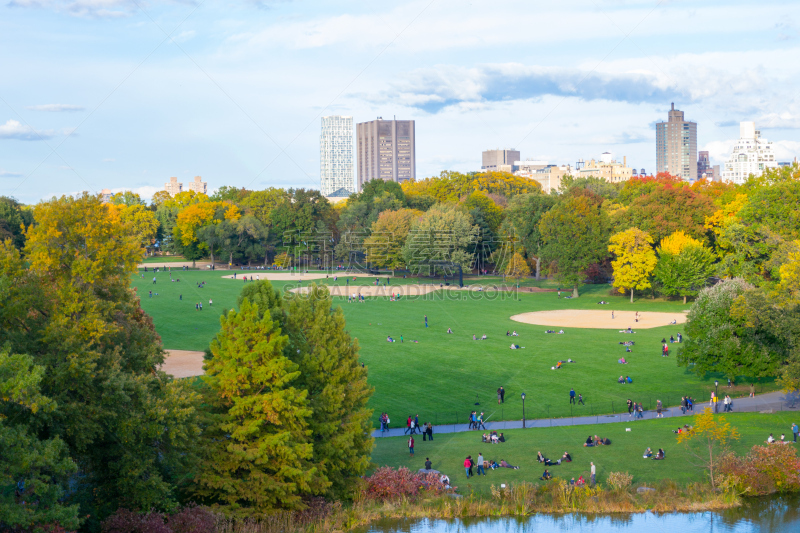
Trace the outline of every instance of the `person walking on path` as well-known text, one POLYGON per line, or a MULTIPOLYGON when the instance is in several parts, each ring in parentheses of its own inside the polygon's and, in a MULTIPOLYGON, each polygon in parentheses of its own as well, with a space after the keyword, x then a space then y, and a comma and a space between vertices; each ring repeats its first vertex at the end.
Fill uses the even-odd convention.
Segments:
POLYGON ((590 476, 591 482, 591 486, 594 487, 596 483, 596 468, 593 462, 590 462, 591 468, 590 467, 591 478, 590 476))
POLYGON ((632 409, 633 407, 633 402, 630 400, 632 399, 627 399, 627 405, 629 416, 631 416, 632 409))
POLYGON ((428 436, 428 440, 431 441, 433 441, 433 427, 431 423, 429 422, 428 422, 426 430, 428 436))
POLYGON ((693 412, 693 408, 694 402, 690 396, 687 396, 687 408, 688 410, 693 412))
POLYGON ((484 459, 481 453, 479 453, 477 460, 477 475, 482 475, 480 474, 486 475, 484 468, 484 459))
POLYGON ((657 418, 663 418, 663 415, 662 410, 663 406, 661 400, 657 400, 657 418))
POLYGON ((684 414, 685 416, 687 409, 687 400, 685 396, 681 398, 681 406, 682 414, 684 414))
POLYGON ((414 441, 413 436, 409 438, 408 445, 410 456, 413 457, 414 455, 414 441))
POLYGON ((731 406, 732 402, 732 400, 729 395, 726 395, 723 401, 724 405, 724 412, 731 412, 732 408, 731 406))
POLYGON ((569 393, 569 399, 570 397, 569 403, 571 404, 575 404, 576 398, 576 394, 574 390, 574 388, 572 388, 569 393))
POLYGON ((414 418, 414 426, 413 424, 414 429, 414 433, 420 432, 419 426, 419 422, 418 413, 414 418))
MULTIPOLYGON (((484 412, 481 412, 478 418, 478 427, 481 429, 486 430, 486 428, 484 424, 484 412)), ((480 460, 480 456, 479 454, 479 458, 480 460)))
POLYGON ((411 419, 409 424, 410 434, 412 435, 416 433, 416 425, 414 420, 412 419, 411 419))
POLYGON ((412 419, 410 415, 409 415, 407 419, 407 427, 403 434, 405 434, 409 433, 411 430, 411 423, 412 419))
POLYGON ((430 327, 428 325, 428 319, 427 315, 424 315, 425 326, 426 328, 430 327))
POLYGON ((468 478, 470 477, 471 461, 470 457, 469 456, 464 460, 464 465, 466 473, 466 477, 468 478))
POLYGON ((639 419, 643 419, 643 407, 641 403, 639 403, 638 408, 638 417, 639 419))
POLYGON ((791 429, 793 434, 793 442, 797 442, 798 434, 800 433, 800 429, 796 423, 792 423, 791 429))

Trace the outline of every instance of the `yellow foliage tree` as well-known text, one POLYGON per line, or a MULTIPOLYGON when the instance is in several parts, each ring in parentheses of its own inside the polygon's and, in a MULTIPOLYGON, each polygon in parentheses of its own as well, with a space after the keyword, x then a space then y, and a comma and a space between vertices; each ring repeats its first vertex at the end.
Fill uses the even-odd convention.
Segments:
POLYGON ((178 213, 176 224, 176 229, 180 232, 181 244, 184 246, 188 246, 197 241, 197 230, 201 227, 207 224, 213 219, 215 211, 215 207, 211 201, 190 205, 178 213))
POLYGON ((515 252, 506 266, 504 273, 507 277, 510 277, 518 282, 531 275, 531 271, 529 266, 523 257, 519 252, 515 252))
POLYGON ((651 287, 650 276, 655 268, 658 260, 652 246, 654 239, 647 233, 635 227, 612 235, 608 249, 617 257, 612 263, 614 274, 613 286, 617 288, 620 293, 625 293, 628 288, 631 292, 631 302, 633 302, 634 290, 641 290, 651 287))
POLYGON ((740 193, 730 202, 717 211, 711 216, 706 218, 705 224, 705 228, 710 230, 718 236, 723 232, 726 227, 737 220, 737 215, 742 208, 748 203, 748 197, 745 193, 740 193))
POLYGON ((695 458, 696 464, 708 470, 712 487, 715 486, 714 470, 718 465, 720 460, 728 450, 729 443, 733 440, 738 440, 740 436, 738 430, 727 422, 723 415, 714 415, 711 409, 707 407, 703 412, 695 416, 691 430, 677 434, 677 442, 684 445, 691 456, 695 458))
POLYGON ((699 240, 695 239, 688 235, 683 230, 679 230, 662 239, 659 249, 659 253, 667 253, 677 255, 687 246, 702 246, 702 244, 699 240))
POLYGON ((800 241, 795 241, 795 249, 789 253, 787 262, 780 266, 780 281, 777 286, 774 296, 778 302, 800 304, 800 241))

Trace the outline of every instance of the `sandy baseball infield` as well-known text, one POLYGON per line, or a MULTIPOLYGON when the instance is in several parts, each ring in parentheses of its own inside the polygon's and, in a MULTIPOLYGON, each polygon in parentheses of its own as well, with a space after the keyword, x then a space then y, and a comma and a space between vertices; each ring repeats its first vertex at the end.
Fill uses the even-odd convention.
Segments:
POLYGON ((168 356, 160 369, 176 378, 183 378, 204 375, 203 362, 204 352, 197 351, 175 350, 166 350, 168 356))
POLYGON ((515 315, 509 318, 515 321, 528 324, 547 326, 581 328, 613 329, 622 330, 629 327, 633 329, 647 329, 669 325, 674 321, 678 324, 686 323, 686 313, 640 312, 638 322, 635 319, 636 312, 630 311, 613 311, 614 316, 612 320, 612 309, 604 309, 602 310, 561 310, 532 312, 515 315))

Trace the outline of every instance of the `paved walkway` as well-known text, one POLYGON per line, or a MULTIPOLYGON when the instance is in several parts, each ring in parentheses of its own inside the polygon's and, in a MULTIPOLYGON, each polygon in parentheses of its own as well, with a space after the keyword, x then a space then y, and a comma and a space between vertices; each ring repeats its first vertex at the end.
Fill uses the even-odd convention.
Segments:
MULTIPOLYGON (((734 399, 733 406, 735 412, 789 411, 800 412, 800 401, 792 401, 783 393, 779 391, 759 395, 753 398, 742 398, 734 399)), ((569 426, 626 422, 634 423, 638 421, 626 414, 599 415, 584 417, 575 417, 544 419, 529 419, 525 421, 525 427, 530 428, 569 426)), ((664 418, 692 416, 702 411, 709 403, 695 403, 695 412, 689 411, 684 415, 679 407, 669 407, 663 409, 664 418)), ((510 421, 487 422, 485 426, 487 431, 496 430, 520 429, 524 426, 522 420, 510 421)), ((466 432, 471 431, 467 424, 434 425, 434 434, 466 432)), ((404 436, 406 427, 400 428, 392 428, 382 433, 379 429, 372 432, 375 438, 404 436)), ((655 419, 657 414, 655 410, 643 412, 644 419, 655 419)), ((722 413, 723 406, 720 400, 719 408, 722 413)))

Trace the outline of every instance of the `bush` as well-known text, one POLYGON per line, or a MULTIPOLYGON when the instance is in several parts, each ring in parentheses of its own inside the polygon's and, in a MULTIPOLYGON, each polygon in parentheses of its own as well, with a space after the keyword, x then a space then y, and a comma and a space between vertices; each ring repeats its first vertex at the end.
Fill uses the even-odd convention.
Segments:
POLYGON ((214 515, 206 508, 192 504, 169 516, 154 512, 141 513, 122 508, 105 520, 102 525, 102 533, 214 533, 216 520, 214 515))
POLYGON ((734 484, 738 491, 752 495, 765 495, 778 492, 780 493, 800 491, 800 460, 794 447, 790 445, 773 444, 766 446, 754 446, 746 457, 737 457, 731 454, 725 457, 722 462, 719 470, 722 477, 734 484))
POLYGON ((206 508, 191 504, 168 518, 167 523, 169 530, 173 533, 214 533, 215 529, 215 516, 206 508))
POLYGON ((103 533, 171 533, 170 529, 164 524, 164 518, 162 514, 153 512, 146 513, 140 513, 122 508, 109 517, 103 522, 102 527, 103 533))
POLYGON ((617 490, 626 489, 631 486, 633 476, 627 473, 617 472, 611 472, 607 478, 606 482, 612 489, 617 490))
POLYGON ((390 500, 405 497, 411 499, 415 499, 422 490, 431 493, 439 493, 447 491, 439 481, 439 476, 434 473, 414 473, 405 467, 401 467, 396 470, 390 467, 380 467, 370 476, 365 478, 366 486, 365 494, 366 498, 376 500, 390 500))

